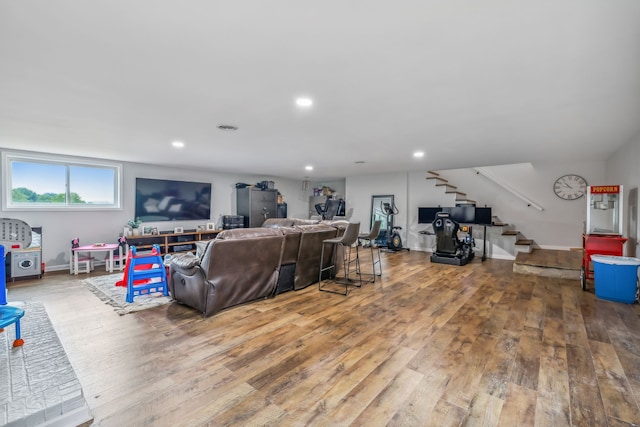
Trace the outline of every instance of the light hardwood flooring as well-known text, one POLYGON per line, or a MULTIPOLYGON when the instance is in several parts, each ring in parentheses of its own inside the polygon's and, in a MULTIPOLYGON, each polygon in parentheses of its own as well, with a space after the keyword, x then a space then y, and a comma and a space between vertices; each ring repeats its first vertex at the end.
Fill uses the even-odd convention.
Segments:
POLYGON ((511 261, 478 259, 463 267, 429 263, 426 252, 383 253, 383 278, 343 296, 319 292, 315 286, 232 308, 206 319, 192 310, 176 303, 124 316, 119 316, 83 286, 80 279, 64 273, 48 274, 41 280, 20 281, 9 285, 9 300, 42 300, 73 365, 98 426, 236 426, 259 425, 288 426, 460 426, 629 426, 640 421, 640 306, 598 300, 592 291, 582 292, 578 281, 514 274, 511 261))

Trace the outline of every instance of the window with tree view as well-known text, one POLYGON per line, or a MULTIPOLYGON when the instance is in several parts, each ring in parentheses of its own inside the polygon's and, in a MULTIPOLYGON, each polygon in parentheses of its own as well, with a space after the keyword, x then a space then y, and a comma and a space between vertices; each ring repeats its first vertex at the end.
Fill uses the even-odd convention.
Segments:
POLYGON ((111 164, 92 164, 60 159, 31 158, 12 156, 5 156, 5 180, 6 208, 75 208, 88 209, 95 208, 104 209, 120 207, 120 181, 121 169, 119 165, 111 164))

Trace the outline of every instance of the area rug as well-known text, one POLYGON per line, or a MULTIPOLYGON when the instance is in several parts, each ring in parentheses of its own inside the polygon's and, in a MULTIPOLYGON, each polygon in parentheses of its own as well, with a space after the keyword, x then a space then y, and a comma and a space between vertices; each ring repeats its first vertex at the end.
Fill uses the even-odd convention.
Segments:
POLYGON ((82 281, 96 296, 106 303, 114 307, 114 309, 118 314, 123 315, 163 305, 174 301, 169 297, 165 296, 161 293, 154 293, 135 296, 133 303, 126 303, 126 287, 116 286, 115 283, 123 279, 123 273, 119 273, 109 275, 89 278, 82 281))

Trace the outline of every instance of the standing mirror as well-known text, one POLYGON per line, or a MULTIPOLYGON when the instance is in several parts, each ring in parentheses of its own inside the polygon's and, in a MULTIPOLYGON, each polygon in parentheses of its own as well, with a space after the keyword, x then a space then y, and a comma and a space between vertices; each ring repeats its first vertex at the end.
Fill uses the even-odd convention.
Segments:
POLYGON ((371 219, 370 230, 373 226, 373 223, 377 220, 381 220, 380 234, 376 240, 376 243, 383 246, 387 244, 387 231, 393 229, 393 217, 389 217, 389 224, 387 224, 387 215, 384 211, 383 207, 384 203, 388 203, 392 206, 394 206, 394 195, 372 195, 371 214, 371 219))

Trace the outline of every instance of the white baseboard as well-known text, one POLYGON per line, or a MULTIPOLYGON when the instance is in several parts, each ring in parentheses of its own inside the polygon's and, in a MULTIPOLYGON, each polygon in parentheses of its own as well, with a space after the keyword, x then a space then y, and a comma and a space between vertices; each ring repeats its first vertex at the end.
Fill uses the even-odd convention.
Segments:
POLYGON ((539 249, 556 250, 570 251, 573 247, 562 246, 548 245, 537 245, 535 248, 539 249))
POLYGON ((512 261, 515 260, 515 256, 506 254, 503 255, 495 254, 491 256, 487 256, 488 259, 510 260, 512 261))
MULTIPOLYGON (((45 270, 45 274, 46 272, 63 271, 70 271, 70 265, 68 264, 64 264, 66 265, 62 265, 52 266, 46 265, 45 270)), ((94 262, 94 266, 97 267, 104 267, 106 262, 102 261, 96 261, 98 262, 94 262)))

